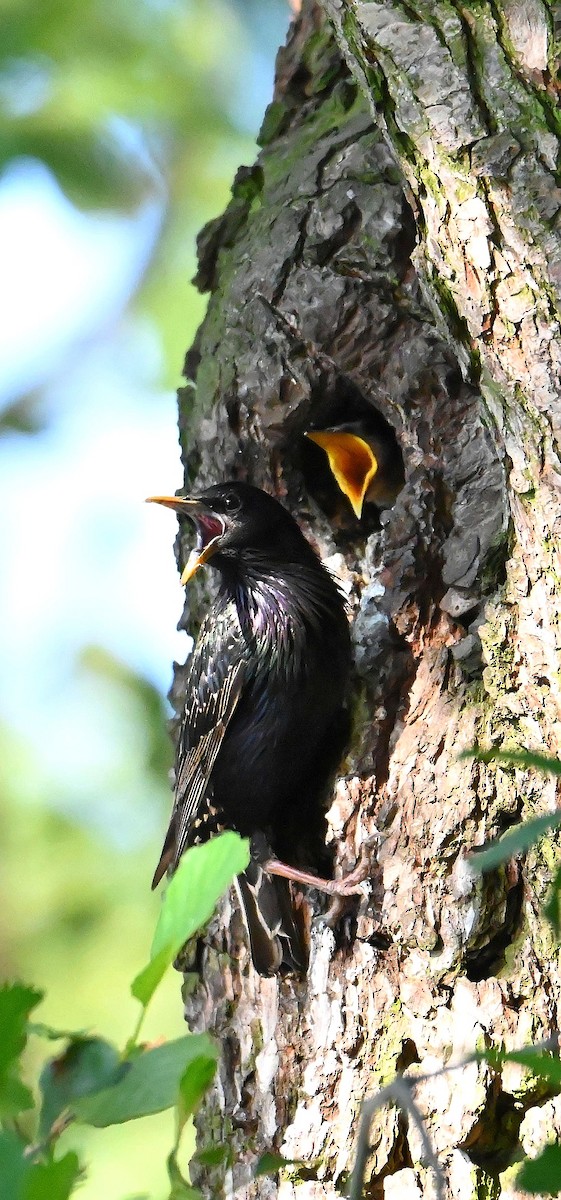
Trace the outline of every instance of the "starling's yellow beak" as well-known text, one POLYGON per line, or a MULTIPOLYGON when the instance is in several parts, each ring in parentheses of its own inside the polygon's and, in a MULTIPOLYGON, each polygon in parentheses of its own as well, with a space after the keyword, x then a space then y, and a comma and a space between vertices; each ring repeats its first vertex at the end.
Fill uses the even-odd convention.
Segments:
POLYGON ((213 542, 209 542, 202 550, 195 548, 190 552, 187 562, 182 572, 180 582, 185 586, 191 579, 198 569, 210 559, 215 551, 216 547, 213 542))
POLYGON ((342 491, 348 498, 357 517, 361 518, 364 499, 378 468, 378 462, 369 444, 362 438, 352 433, 341 431, 309 431, 306 436, 324 449, 327 454, 331 470, 337 483, 342 491))
POLYGON ((146 503, 157 503, 174 510, 176 513, 187 515, 186 509, 192 509, 196 506, 197 501, 193 499, 179 496, 151 496, 146 498, 146 503))
POLYGON ((179 515, 190 517, 197 526, 199 544, 191 551, 181 576, 181 584, 186 585, 191 579, 197 570, 207 562, 213 555, 224 532, 224 523, 218 515, 212 514, 204 504, 196 498, 190 497, 168 496, 152 496, 147 498, 147 502, 155 502, 172 509, 179 515))

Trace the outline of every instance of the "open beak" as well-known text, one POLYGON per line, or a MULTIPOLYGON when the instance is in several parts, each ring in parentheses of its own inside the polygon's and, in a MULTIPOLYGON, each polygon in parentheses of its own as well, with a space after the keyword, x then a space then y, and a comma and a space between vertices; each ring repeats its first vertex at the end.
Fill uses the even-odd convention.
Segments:
POLYGON ((378 469, 378 461, 368 443, 362 438, 352 433, 341 431, 309 431, 306 436, 324 449, 328 457, 330 468, 339 487, 348 498, 358 519, 361 518, 364 499, 378 469))
POLYGON ((218 548, 221 539, 225 531, 225 524, 221 517, 211 511, 204 502, 194 497, 164 496, 152 496, 147 498, 147 502, 155 502, 172 509, 180 516, 189 517, 195 524, 197 531, 197 544, 190 553, 181 576, 181 584, 186 585, 200 567, 210 560, 218 548))

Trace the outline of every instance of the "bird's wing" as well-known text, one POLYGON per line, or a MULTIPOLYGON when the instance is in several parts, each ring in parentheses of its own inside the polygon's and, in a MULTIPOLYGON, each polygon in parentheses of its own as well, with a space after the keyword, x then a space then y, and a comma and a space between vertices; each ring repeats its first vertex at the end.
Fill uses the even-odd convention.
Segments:
POLYGON ((187 844, 191 830, 196 823, 203 804, 213 767, 225 733, 241 695, 246 665, 243 655, 244 645, 240 632, 230 621, 218 619, 204 621, 197 641, 188 678, 186 707, 178 744, 174 806, 170 824, 152 886, 156 886, 169 866, 175 868, 187 844))

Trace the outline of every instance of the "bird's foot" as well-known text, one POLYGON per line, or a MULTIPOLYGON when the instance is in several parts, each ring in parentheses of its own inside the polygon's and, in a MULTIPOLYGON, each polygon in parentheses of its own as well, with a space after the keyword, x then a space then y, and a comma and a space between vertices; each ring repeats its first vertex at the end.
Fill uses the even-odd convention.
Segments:
POLYGON ((367 853, 368 846, 361 847, 361 854, 355 867, 349 872, 338 878, 331 880, 323 878, 312 873, 294 868, 273 857, 267 859, 262 865, 264 870, 270 874, 280 876, 301 885, 310 887, 336 897, 346 897, 354 895, 364 895, 364 884, 369 879, 371 872, 369 857, 367 853))

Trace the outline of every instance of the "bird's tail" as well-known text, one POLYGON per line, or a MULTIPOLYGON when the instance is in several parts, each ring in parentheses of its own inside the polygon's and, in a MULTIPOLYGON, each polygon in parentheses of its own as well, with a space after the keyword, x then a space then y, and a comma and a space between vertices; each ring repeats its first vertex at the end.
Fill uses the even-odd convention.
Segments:
MULTIPOLYGON (((270 849, 263 835, 258 833, 251 840, 252 856, 246 871, 235 880, 248 932, 253 963, 258 973, 265 976, 294 973, 303 974, 307 970, 308 954, 302 930, 299 926, 294 909, 289 883, 285 879, 267 874, 262 864, 270 855, 270 849)), ((153 890, 169 869, 175 870, 177 859, 175 812, 167 833, 162 852, 152 883, 153 890)))
POLYGON ((309 955, 304 941, 303 930, 299 928, 288 881, 268 874, 257 859, 252 858, 246 871, 237 877, 236 884, 248 932, 253 963, 258 974, 266 976, 306 973, 309 955))

